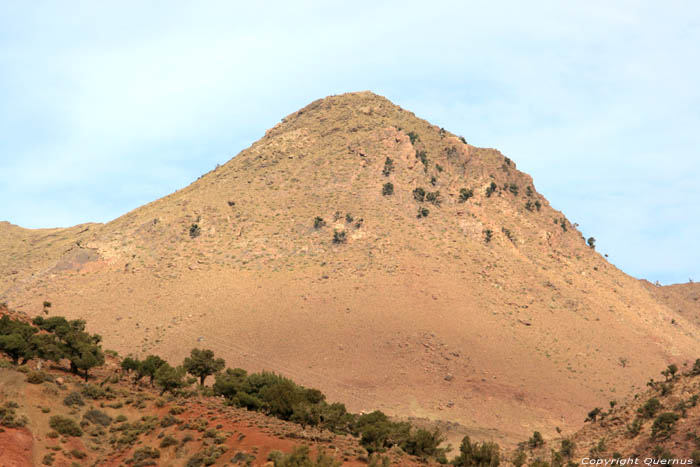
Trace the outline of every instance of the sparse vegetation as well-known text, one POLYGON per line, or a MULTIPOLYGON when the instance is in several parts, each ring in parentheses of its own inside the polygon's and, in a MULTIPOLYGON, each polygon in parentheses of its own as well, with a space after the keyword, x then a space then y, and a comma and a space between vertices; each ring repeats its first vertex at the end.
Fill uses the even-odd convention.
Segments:
POLYGON ((193 239, 201 235, 201 230, 200 226, 196 223, 194 223, 190 225, 189 230, 189 237, 193 239))
POLYGON ((76 421, 70 418, 58 415, 50 416, 49 426, 57 432, 62 435, 73 437, 78 437, 82 436, 82 430, 76 421))
POLYGON ((460 188, 459 202, 463 203, 467 201, 471 198, 473 197, 473 191, 474 190, 465 188, 460 188))
POLYGON ((413 190, 413 196, 415 200, 419 202, 423 202, 425 199, 426 193, 424 189, 420 187, 418 187, 413 190))
POLYGON ((394 168, 394 164, 393 160, 389 157, 386 157, 384 166, 382 172, 383 175, 387 177, 393 172, 394 168))
POLYGON ((489 186, 487 188, 485 193, 487 198, 489 198, 493 195, 492 194, 496 192, 498 188, 495 182, 491 182, 489 186))
POLYGON ((343 230, 334 230, 333 237, 333 243, 336 244, 345 244, 347 241, 346 232, 343 230))

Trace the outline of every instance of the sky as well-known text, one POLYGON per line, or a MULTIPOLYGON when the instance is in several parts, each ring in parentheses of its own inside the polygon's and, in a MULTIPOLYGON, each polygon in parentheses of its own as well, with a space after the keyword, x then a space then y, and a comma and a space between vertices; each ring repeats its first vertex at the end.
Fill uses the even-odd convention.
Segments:
POLYGON ((68 226, 85 222, 105 222, 185 186, 250 145, 284 117, 319 97, 369 89, 477 146, 497 148, 533 177, 537 189, 588 236, 597 238, 597 249, 628 274, 667 284, 700 279, 700 47, 700 3, 693 1, 440 1, 335 1, 189 2, 181 1, 28 2, 0 1, 0 219, 29 228, 68 226))

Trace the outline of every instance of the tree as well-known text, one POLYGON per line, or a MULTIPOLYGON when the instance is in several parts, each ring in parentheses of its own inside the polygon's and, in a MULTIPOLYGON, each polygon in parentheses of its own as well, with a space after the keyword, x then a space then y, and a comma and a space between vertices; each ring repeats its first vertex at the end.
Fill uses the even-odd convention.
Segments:
POLYGON ((33 343, 33 338, 37 331, 35 327, 23 322, 10 319, 6 314, 0 321, 0 350, 11 358, 14 364, 20 363, 24 364, 36 355, 36 349, 33 343))
POLYGON ((587 242, 588 246, 592 249, 595 249, 595 245, 596 239, 593 237, 589 237, 587 240, 587 242))
POLYGON ((121 364, 121 368, 128 373, 132 371, 137 372, 139 368, 141 363, 136 359, 130 356, 128 356, 122 360, 121 364))
POLYGON ((245 370, 239 368, 233 369, 228 368, 222 373, 216 374, 215 382, 213 386, 214 394, 217 395, 221 395, 231 400, 236 396, 238 392, 242 391, 247 378, 247 374, 245 370))
POLYGON ((469 436, 465 436, 460 446, 460 455, 452 462, 457 466, 497 467, 500 463, 500 449, 497 443, 489 442, 479 443, 477 442, 471 443, 469 436))
POLYGON ((155 375, 158 369, 164 365, 168 363, 158 356, 154 355, 149 355, 142 361, 137 369, 137 376, 136 381, 138 381, 145 376, 149 376, 151 385, 153 385, 155 380, 155 375))
POLYGON ((91 334, 85 331, 86 324, 84 320, 68 320, 62 316, 45 319, 39 316, 33 320, 34 325, 54 335, 54 339, 44 337, 39 343, 42 348, 40 354, 49 359, 56 361, 64 358, 69 360, 71 372, 79 375, 79 370, 83 370, 86 382, 90 368, 104 364, 104 355, 100 346, 101 338, 98 334, 91 334))
POLYGON ((191 350, 191 356, 184 359, 183 366, 186 372, 200 379, 200 385, 204 385, 205 380, 207 376, 217 373, 225 368, 225 362, 222 358, 215 359, 213 351, 209 350, 201 350, 196 348, 191 350))
POLYGON ((163 363, 156 371, 154 377, 155 382, 161 389, 161 395, 167 391, 174 392, 174 390, 186 386, 184 379, 186 373, 184 368, 180 366, 174 368, 167 363, 163 363))

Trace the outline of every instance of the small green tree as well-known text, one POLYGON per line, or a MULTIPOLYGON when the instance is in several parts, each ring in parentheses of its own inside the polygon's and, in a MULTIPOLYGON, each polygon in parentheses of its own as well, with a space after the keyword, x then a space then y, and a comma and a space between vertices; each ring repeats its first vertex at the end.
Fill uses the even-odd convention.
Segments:
POLYGON ((455 466, 474 467, 497 467, 500 463, 500 449, 497 443, 489 442, 480 443, 476 442, 471 442, 469 436, 465 436, 460 445, 460 454, 454 459, 453 463, 455 466))
POLYGON ((186 385, 184 378, 186 373, 184 368, 180 366, 176 367, 173 367, 166 363, 164 363, 155 371, 154 379, 157 386, 161 388, 161 395, 167 391, 172 392, 186 385))
POLYGON ((139 381, 142 377, 149 376, 151 385, 153 385, 155 381, 155 375, 158 369, 164 365, 168 363, 160 357, 156 355, 149 355, 139 364, 137 369, 136 381, 139 381))
POLYGON ((200 379, 200 385, 204 385, 205 380, 207 376, 217 373, 225 368, 225 361, 221 358, 214 358, 214 354, 212 350, 205 349, 201 350, 195 348, 191 350, 191 356, 184 359, 183 366, 186 372, 200 379))

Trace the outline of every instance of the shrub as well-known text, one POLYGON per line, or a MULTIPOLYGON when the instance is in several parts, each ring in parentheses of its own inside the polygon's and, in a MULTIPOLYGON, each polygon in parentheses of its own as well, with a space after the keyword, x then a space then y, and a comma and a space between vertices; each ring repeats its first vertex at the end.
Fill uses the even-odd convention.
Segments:
POLYGON ((388 196, 393 195, 394 191, 394 187, 392 183, 388 182, 383 185, 382 190, 382 195, 384 196, 388 196))
POLYGON ((413 190, 413 196, 416 201, 422 202, 426 199, 425 198, 426 193, 424 189, 420 187, 417 187, 417 188, 413 190))
POLYGON ((100 410, 92 409, 84 414, 83 418, 95 424, 98 424, 104 426, 109 426, 112 422, 112 418, 108 415, 100 410))
POLYGON ((485 193, 486 195, 486 197, 491 197, 491 196, 498 188, 495 182, 491 182, 489 186, 487 188, 485 193))
POLYGON ((47 377, 48 375, 42 371, 30 371, 27 376, 26 379, 27 382, 33 384, 41 384, 46 381, 47 381, 47 377))
POLYGON ((664 439, 669 437, 672 433, 675 424, 680 418, 678 414, 671 412, 666 412, 661 414, 655 419, 651 429, 652 437, 659 439, 664 439))
POLYGON ((593 409, 587 414, 587 418, 584 420, 587 422, 595 422, 598 416, 601 415, 602 409, 598 407, 597 407, 593 409))
POLYGON ((462 188, 461 190, 460 188, 459 202, 463 203, 465 202, 472 197, 473 197, 473 190, 471 189, 462 188))
POLYGON ((500 463, 500 449, 498 444, 490 442, 479 443, 477 442, 471 443, 469 436, 465 436, 462 441, 460 447, 460 454, 454 459, 453 464, 457 466, 497 467, 500 463))
POLYGON ((658 411, 661 407, 660 401, 656 398, 651 398, 646 401, 644 405, 638 409, 638 413, 644 417, 649 418, 653 418, 658 411))
POLYGON ((430 211, 429 210, 428 208, 423 207, 419 207, 418 209, 417 218, 423 218, 428 216, 430 211))
POLYGON ((77 449, 72 449, 70 452, 71 456, 78 459, 83 459, 88 456, 87 455, 86 453, 77 449))
POLYGON ((430 192, 426 193, 425 200, 436 206, 440 206, 442 199, 439 191, 434 191, 436 192, 430 192))
POLYGON ((412 131, 411 130, 408 134, 411 144, 413 144, 417 141, 421 140, 420 139, 418 134, 412 131))
POLYGON ((162 439, 160 444, 159 447, 161 448, 165 448, 179 444, 178 443, 178 441, 173 437, 169 435, 167 435, 162 439))
POLYGON ((135 467, 140 467, 153 465, 157 465, 154 459, 160 459, 160 450, 147 446, 135 450, 131 459, 125 462, 128 464, 132 464, 135 467))
POLYGON ((69 407, 78 406, 84 406, 85 404, 84 400, 80 393, 74 391, 68 394, 63 400, 63 404, 69 407))
POLYGON ((354 219, 352 215, 349 213, 347 213, 345 217, 345 218, 346 223, 352 223, 354 219))
POLYGON ((528 446, 531 448, 536 448, 541 446, 544 444, 544 440, 540 432, 538 431, 534 431, 532 437, 529 438, 528 442, 528 446))
POLYGON ((200 227, 197 223, 192 223, 189 229, 189 234, 190 238, 195 238, 201 235, 201 229, 200 227))
POLYGON ((427 168, 429 163, 426 151, 422 150, 418 151, 416 151, 416 158, 419 159, 424 166, 424 170, 427 171, 427 168))
POLYGON ((587 240, 587 242, 588 246, 592 249, 595 249, 595 245, 596 239, 593 237, 589 237, 587 240))
POLYGON ((382 171, 383 175, 388 177, 394 169, 394 167, 393 160, 389 157, 387 157, 385 161, 384 167, 382 171))
POLYGON ((342 230, 334 230, 333 239, 333 243, 336 244, 342 244, 346 243, 347 239, 346 236, 346 232, 342 230))
POLYGON ((298 446, 294 448, 292 453, 286 454, 279 451, 271 451, 268 456, 268 460, 274 462, 274 467, 294 467, 298 466, 311 467, 336 467, 341 465, 341 462, 335 460, 320 449, 315 461, 309 456, 309 446, 298 446))
POLYGON ((6 403, 0 407, 0 426, 4 426, 10 428, 15 428, 22 427, 26 425, 28 421, 26 417, 18 417, 15 410, 18 406, 15 402, 11 401, 6 403))
POLYGON ((489 243, 491 241, 493 233, 492 230, 488 229, 487 229, 485 230, 484 231, 484 239, 485 243, 489 243))
POLYGON ((50 418, 49 422, 49 426, 53 429, 60 434, 67 436, 76 437, 82 436, 82 430, 75 420, 70 418, 57 415, 55 415, 50 418))
POLYGON ((314 227, 315 229, 319 229, 325 226, 327 224, 326 223, 322 217, 316 216, 314 219, 314 227))
POLYGON ((430 184, 433 186, 436 186, 437 182, 437 178, 435 176, 431 176, 430 180, 430 184))

